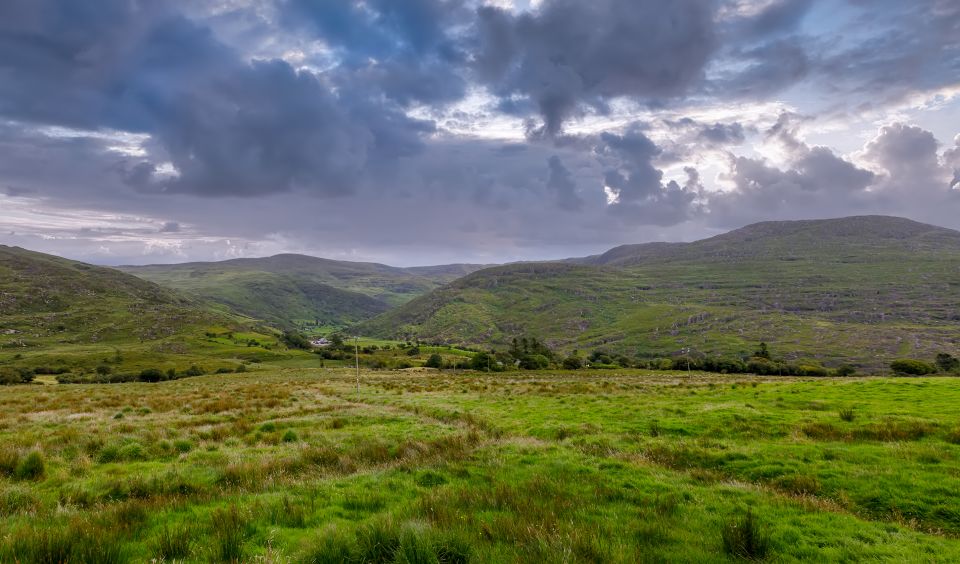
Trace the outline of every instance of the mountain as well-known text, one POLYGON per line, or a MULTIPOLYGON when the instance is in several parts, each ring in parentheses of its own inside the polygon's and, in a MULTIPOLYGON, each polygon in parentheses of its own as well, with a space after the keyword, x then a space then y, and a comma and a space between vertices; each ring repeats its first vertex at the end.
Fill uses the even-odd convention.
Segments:
MULTIPOLYGON (((254 338, 267 341, 271 335, 256 331, 256 322, 213 311, 191 298, 120 271, 17 248, 0 245, 0 363, 9 362, 1 354, 10 353, 31 368, 37 365, 62 365, 90 370, 107 358, 126 355, 129 367, 176 358, 177 365, 224 354, 232 357, 239 349, 227 343, 216 343, 207 336, 212 332, 247 332, 254 338)), ((243 353, 254 353, 244 342, 243 353)))
POLYGON ((748 354, 761 340, 770 343, 775 353, 788 359, 814 358, 829 365, 852 360, 866 367, 879 367, 895 356, 931 357, 939 351, 958 352, 960 340, 960 232, 893 217, 867 216, 825 220, 759 223, 694 243, 655 243, 617 247, 601 255, 557 262, 516 264, 480 270, 357 326, 364 334, 472 344, 506 343, 515 336, 532 335, 561 350, 605 348, 613 352, 643 356, 672 355, 689 348, 695 354, 748 354))
POLYGON ((339 261, 295 254, 283 254, 265 258, 236 259, 218 262, 119 267, 125 272, 227 307, 234 311, 284 326, 297 322, 319 322, 320 326, 340 327, 373 317, 483 266, 462 264, 426 267, 400 268, 374 263, 339 261))

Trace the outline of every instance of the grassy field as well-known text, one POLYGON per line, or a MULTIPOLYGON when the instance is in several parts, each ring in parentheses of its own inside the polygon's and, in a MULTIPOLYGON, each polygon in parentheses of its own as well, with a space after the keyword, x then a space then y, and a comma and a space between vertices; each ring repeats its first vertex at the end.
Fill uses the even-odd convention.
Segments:
POLYGON ((0 562, 248 561, 277 562, 557 562, 728 561, 740 555, 772 560, 935 562, 960 560, 960 379, 780 379, 634 371, 456 374, 431 371, 364 372, 359 395, 350 370, 268 367, 243 374, 206 376, 153 384, 12 386, 0 388, 0 562))

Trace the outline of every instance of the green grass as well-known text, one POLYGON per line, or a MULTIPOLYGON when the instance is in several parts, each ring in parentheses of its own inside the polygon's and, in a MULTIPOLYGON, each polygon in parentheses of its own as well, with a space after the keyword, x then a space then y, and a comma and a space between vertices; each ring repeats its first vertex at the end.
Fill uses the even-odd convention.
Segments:
POLYGON ((817 379, 734 377, 682 372, 620 371, 483 374, 440 372, 364 372, 359 396, 350 370, 265 368, 259 372, 199 377, 153 384, 9 386, 0 391, 0 561, 126 561, 423 562, 561 562, 726 561, 764 556, 771 561, 951 561, 960 558, 959 474, 960 378, 875 378, 817 379), (16 471, 29 457, 42 457, 44 472, 21 476, 16 471))
POLYGON ((955 304, 960 302, 960 233, 895 218, 870 217, 823 221, 758 224, 711 239, 687 244, 652 244, 619 248, 601 256, 565 262, 508 265, 479 271, 357 326, 358 331, 369 335, 436 342, 506 346, 514 336, 536 336, 559 351, 604 349, 634 357, 672 356, 688 349, 695 355, 748 356, 762 340, 770 344, 776 355, 792 362, 813 359, 832 368, 849 362, 869 371, 884 369, 894 358, 911 357, 931 361, 939 351, 960 355, 960 321, 955 304))

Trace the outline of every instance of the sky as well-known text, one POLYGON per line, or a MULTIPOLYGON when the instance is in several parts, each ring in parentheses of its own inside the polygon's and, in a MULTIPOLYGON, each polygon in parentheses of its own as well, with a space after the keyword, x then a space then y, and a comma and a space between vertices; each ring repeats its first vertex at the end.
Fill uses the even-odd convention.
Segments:
POLYGON ((885 214, 960 229, 960 2, 953 0, 208 0, 5 0, 0 3, 0 243, 107 265, 221 260, 291 252, 404 266, 461 262, 486 263, 585 256, 625 243, 696 240, 759 221, 885 214))

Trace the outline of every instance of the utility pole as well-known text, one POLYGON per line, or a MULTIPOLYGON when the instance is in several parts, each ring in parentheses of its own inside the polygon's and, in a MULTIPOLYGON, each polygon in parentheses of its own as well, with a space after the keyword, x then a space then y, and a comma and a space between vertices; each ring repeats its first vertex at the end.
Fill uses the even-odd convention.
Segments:
POLYGON ((360 390, 360 378, 359 355, 359 347, 358 343, 359 337, 355 335, 355 350, 356 372, 356 385, 357 393, 359 396, 360 390))

